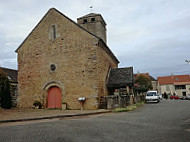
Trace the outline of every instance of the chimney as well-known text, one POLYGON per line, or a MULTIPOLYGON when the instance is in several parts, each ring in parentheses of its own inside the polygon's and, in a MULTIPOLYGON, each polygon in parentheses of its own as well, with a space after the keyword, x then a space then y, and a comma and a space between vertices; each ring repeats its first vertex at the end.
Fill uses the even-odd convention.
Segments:
POLYGON ((171 73, 171 78, 174 78, 173 73, 171 73))

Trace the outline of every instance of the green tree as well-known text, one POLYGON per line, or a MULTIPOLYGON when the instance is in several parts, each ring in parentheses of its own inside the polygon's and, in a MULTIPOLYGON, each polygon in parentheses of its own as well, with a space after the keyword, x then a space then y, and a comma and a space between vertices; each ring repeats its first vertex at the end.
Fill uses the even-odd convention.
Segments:
POLYGON ((151 81, 148 77, 143 75, 139 75, 136 79, 135 81, 134 90, 135 94, 138 94, 146 92, 150 89, 152 89, 152 85, 151 81))
POLYGON ((11 99, 12 101, 10 89, 10 84, 9 80, 5 74, 1 72, 0 75, 0 99, 1 107, 6 109, 10 109, 12 106, 12 104, 11 99))

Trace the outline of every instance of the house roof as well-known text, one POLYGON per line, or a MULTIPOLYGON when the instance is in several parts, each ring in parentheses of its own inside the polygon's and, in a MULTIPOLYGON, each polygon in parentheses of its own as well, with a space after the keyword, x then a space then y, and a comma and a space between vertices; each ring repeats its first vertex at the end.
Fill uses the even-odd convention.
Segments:
POLYGON ((109 55, 110 54, 113 58, 113 59, 119 63, 119 61, 115 56, 113 53, 106 44, 101 38, 92 33, 81 26, 66 16, 62 13, 56 9, 54 8, 49 9, 48 11, 43 17, 40 21, 35 27, 24 40, 21 44, 15 51, 15 52, 19 52, 18 51, 29 37, 38 26, 43 20, 44 18, 45 20, 46 15, 51 11, 53 10, 57 12, 65 18, 69 20, 69 21, 73 23, 77 26, 85 31, 96 38, 97 38, 100 43, 104 42, 105 43, 103 44, 107 46, 104 46, 102 47, 105 48, 109 55))
POLYGON ((159 77, 157 78, 159 83, 159 85, 164 85, 168 84, 181 85, 189 84, 190 80, 190 76, 188 75, 170 75, 172 76, 167 76, 159 77))
POLYGON ((157 81, 155 78, 150 75, 149 76, 150 80, 153 81, 157 81))
POLYGON ((8 76, 10 77, 11 82, 19 82, 17 81, 18 71, 17 70, 11 69, 0 67, 0 70, 8 76))
POLYGON ((111 69, 109 75, 107 87, 110 88, 122 88, 127 86, 128 85, 133 85, 134 80, 133 79, 133 67, 127 67, 125 68, 119 68, 111 69))
POLYGON ((152 81, 158 81, 153 77, 148 74, 150 73, 136 73, 138 74, 134 74, 134 78, 136 79, 139 75, 142 75, 147 77, 152 81))

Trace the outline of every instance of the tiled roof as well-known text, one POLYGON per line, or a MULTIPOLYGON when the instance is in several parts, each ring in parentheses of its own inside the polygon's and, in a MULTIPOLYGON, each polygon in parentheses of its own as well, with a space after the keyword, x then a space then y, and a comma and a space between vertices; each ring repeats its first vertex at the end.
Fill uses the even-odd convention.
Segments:
POLYGON ((14 82, 19 82, 17 81, 18 71, 17 70, 11 69, 0 67, 0 70, 8 76, 9 76, 11 81, 14 82))
POLYGON ((190 80, 190 76, 188 75, 173 75, 169 76, 159 77, 156 79, 158 79, 159 85, 172 84, 178 85, 176 84, 180 85, 189 84, 190 80))
POLYGON ((126 68, 119 68, 111 69, 109 76, 107 87, 110 88, 119 88, 126 87, 128 85, 132 85, 134 80, 133 79, 133 67, 128 67, 126 68))
POLYGON ((155 78, 149 75, 150 80, 153 81, 157 81, 155 78))
POLYGON ((140 75, 141 75, 148 77, 151 81, 155 81, 157 80, 153 77, 148 74, 150 73, 136 73, 138 74, 134 74, 134 78, 136 78, 140 75))

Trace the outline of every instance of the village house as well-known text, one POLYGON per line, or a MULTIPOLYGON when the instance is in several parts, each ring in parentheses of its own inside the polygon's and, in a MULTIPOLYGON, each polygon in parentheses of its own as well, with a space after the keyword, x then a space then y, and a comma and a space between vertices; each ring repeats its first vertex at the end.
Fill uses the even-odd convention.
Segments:
POLYGON ((100 14, 91 13, 77 19, 77 24, 72 20, 54 8, 51 8, 18 48, 16 51, 18 54, 18 101, 20 107, 32 107, 34 101, 37 100, 41 102, 44 108, 60 108, 62 103, 66 103, 69 109, 81 109, 80 100, 83 100, 83 109, 96 109, 100 108, 100 98, 108 95, 107 83, 110 76, 109 75, 112 69, 117 69, 119 61, 108 47, 106 43, 106 24, 103 18, 100 14))
POLYGON ((174 94, 179 96, 180 97, 186 97, 190 96, 190 76, 188 75, 170 75, 172 76, 167 76, 159 77, 157 78, 158 82, 158 91, 162 94, 166 93, 167 94, 173 95, 174 94))
POLYGON ((10 85, 11 89, 10 87, 11 91, 12 105, 12 107, 16 107, 17 103, 17 95, 18 97, 17 88, 18 82, 17 80, 18 72, 17 70, 1 67, 0 68, 0 73, 1 73, 5 74, 8 78, 11 86, 10 85))

